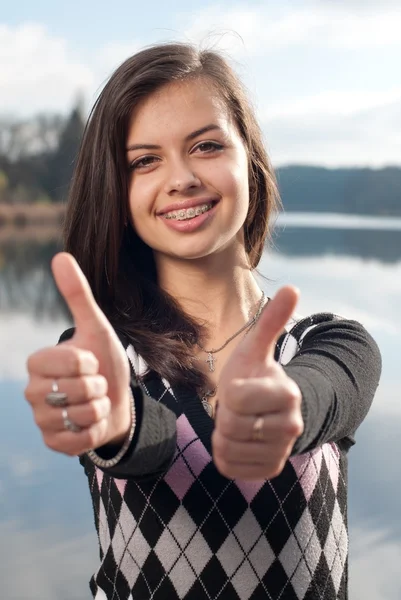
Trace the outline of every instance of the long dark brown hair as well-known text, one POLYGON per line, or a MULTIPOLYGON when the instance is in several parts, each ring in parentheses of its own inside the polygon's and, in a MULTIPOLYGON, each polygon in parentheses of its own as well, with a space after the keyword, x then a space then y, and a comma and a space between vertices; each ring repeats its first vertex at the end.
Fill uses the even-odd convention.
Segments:
POLYGON ((213 84, 226 104, 242 138, 249 157, 250 204, 244 228, 246 250, 251 268, 256 268, 261 258, 266 238, 269 234, 269 219, 279 204, 276 180, 262 140, 262 135, 246 93, 237 76, 224 58, 215 51, 199 50, 191 45, 175 43, 149 47, 129 58, 114 72, 95 103, 86 127, 78 156, 70 190, 65 225, 65 249, 75 256, 90 284, 96 300, 114 327, 131 341, 150 368, 168 379, 172 384, 179 383, 202 386, 204 377, 192 364, 193 346, 200 338, 202 326, 184 313, 172 297, 159 288, 153 252, 136 234, 131 225, 128 197, 129 173, 125 150, 129 123, 133 111, 139 102, 165 85, 177 81, 202 78, 213 84))

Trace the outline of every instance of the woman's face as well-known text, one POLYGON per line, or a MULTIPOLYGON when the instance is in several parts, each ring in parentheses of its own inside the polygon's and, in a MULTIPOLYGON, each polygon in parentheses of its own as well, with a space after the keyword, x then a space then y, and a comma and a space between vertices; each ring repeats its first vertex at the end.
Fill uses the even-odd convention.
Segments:
POLYGON ((132 116, 127 138, 127 160, 130 171, 129 188, 129 203, 134 228, 141 239, 154 250, 156 262, 167 257, 184 260, 202 258, 232 246, 243 245, 243 226, 249 207, 248 158, 245 147, 224 103, 211 84, 201 80, 170 84, 145 100, 139 105, 132 116))

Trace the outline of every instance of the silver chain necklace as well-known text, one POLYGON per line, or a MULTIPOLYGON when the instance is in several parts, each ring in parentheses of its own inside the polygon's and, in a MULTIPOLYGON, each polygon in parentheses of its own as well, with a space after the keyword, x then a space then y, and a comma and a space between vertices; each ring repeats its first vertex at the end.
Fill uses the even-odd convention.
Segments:
POLYGON ((258 305, 258 307, 254 315, 250 318, 248 322, 244 325, 223 343, 219 348, 208 350, 203 347, 200 343, 197 344, 200 349, 208 355, 206 361, 208 364, 210 372, 214 372, 216 359, 214 355, 222 350, 233 340, 244 331, 252 327, 259 317, 261 313, 264 304, 265 296, 264 292, 262 292, 262 295, 258 305))
MULTIPOLYGON (((207 413, 211 418, 215 418, 217 407, 217 399, 214 407, 209 400, 216 395, 217 391, 217 386, 212 389, 205 389, 201 391, 200 396, 203 407, 207 413)), ((254 316, 251 320, 245 327, 248 325, 250 326, 255 324, 259 318, 264 304, 265 296, 263 292, 260 303, 256 312, 254 316)), ((242 331, 240 329, 233 337, 226 341, 224 346, 217 350, 218 351, 228 344, 231 339, 232 339, 242 331)), ((208 363, 210 367, 209 358, 208 356, 208 363)), ((203 351, 207 352, 206 350, 203 351)))

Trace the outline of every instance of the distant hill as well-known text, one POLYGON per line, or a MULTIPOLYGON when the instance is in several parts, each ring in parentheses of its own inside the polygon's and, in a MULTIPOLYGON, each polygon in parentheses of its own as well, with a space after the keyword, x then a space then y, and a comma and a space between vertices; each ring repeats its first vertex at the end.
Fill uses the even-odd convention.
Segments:
POLYGON ((322 167, 293 165, 276 169, 280 192, 284 207, 287 212, 326 212, 389 216, 401 216, 401 167, 387 167, 382 169, 356 168, 329 169, 322 167))

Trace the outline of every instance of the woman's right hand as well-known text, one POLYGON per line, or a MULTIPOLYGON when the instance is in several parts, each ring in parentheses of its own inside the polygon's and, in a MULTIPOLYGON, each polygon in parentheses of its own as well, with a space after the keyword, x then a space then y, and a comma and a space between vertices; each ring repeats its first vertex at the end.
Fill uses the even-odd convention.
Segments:
POLYGON ((25 395, 33 410, 35 420, 42 433, 46 445, 53 450, 70 455, 80 455, 89 449, 98 448, 107 444, 122 444, 130 429, 131 423, 130 396, 129 392, 130 370, 126 353, 113 328, 95 301, 87 280, 73 257, 66 253, 59 253, 53 258, 52 269, 57 286, 69 307, 75 323, 75 333, 71 339, 56 346, 37 351, 28 358, 27 364, 29 379, 25 395), (69 419, 82 429, 78 432, 67 430, 64 425, 63 408, 49 405, 45 398, 52 390, 53 382, 57 383, 59 391, 67 394, 67 414, 69 419))

